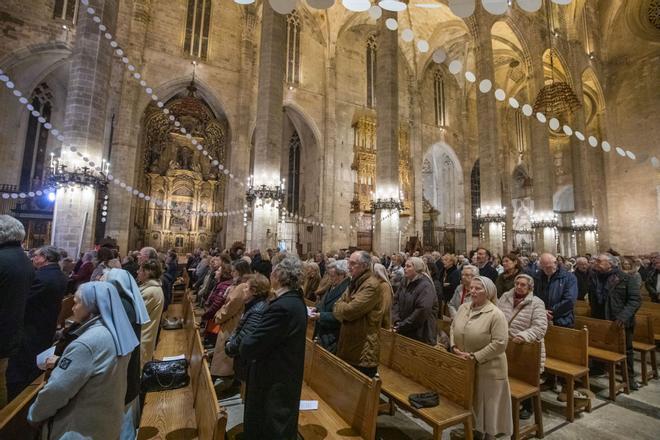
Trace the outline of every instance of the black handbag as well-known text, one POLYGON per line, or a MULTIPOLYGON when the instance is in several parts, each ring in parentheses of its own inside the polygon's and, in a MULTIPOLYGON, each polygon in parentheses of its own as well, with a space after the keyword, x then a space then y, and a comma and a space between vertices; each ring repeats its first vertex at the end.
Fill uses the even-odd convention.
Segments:
POLYGON ((190 381, 188 373, 188 362, 185 358, 167 361, 150 361, 146 363, 143 369, 141 381, 141 393, 164 391, 176 389, 184 387, 188 385, 190 381))

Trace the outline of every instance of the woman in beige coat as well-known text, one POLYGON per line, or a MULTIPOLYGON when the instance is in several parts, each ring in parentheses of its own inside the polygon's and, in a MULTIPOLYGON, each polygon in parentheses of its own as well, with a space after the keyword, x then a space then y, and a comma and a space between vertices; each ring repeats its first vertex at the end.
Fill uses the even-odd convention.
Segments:
POLYGON ((497 298, 496 287, 490 279, 482 276, 477 276, 471 281, 470 290, 471 302, 460 306, 451 326, 450 343, 452 352, 465 359, 472 359, 476 361, 476 383, 474 401, 475 430, 485 435, 485 439, 491 439, 500 434, 511 435, 513 431, 511 402, 506 355, 506 347, 508 340, 508 328, 505 316, 493 303, 497 298))
POLYGON ((142 325, 140 363, 141 369, 145 363, 152 360, 157 341, 157 337, 164 305, 164 296, 160 281, 162 270, 162 266, 158 260, 147 260, 140 265, 137 273, 137 277, 139 288, 147 310, 150 320, 147 324, 142 325))
MULTIPOLYGON (((514 288, 504 293, 496 304, 504 314, 509 326, 509 336, 514 343, 522 343, 536 341, 541 341, 541 373, 544 367, 545 355, 544 337, 548 326, 547 316, 544 303, 541 299, 533 295, 534 281, 532 277, 526 274, 519 274, 514 279, 514 288)), ((520 413, 520 418, 525 420, 531 417, 532 405, 531 398, 523 401, 523 409, 520 413)))

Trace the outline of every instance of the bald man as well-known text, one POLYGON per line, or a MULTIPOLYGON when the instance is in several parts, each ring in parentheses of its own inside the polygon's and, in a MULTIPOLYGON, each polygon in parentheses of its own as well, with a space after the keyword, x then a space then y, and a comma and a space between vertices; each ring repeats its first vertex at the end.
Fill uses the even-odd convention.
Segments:
POLYGON ((548 321, 552 321, 555 326, 574 328, 574 308, 578 293, 577 285, 577 281, 574 275, 568 272, 562 267, 558 266, 556 257, 549 253, 543 253, 539 259, 539 268, 534 275, 535 280, 534 289, 534 294, 544 301, 548 321))

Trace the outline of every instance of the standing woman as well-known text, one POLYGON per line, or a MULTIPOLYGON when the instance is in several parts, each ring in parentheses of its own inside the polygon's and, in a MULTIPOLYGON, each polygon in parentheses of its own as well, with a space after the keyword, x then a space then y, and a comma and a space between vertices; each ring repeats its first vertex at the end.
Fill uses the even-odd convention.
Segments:
POLYGON ((42 439, 76 438, 92 438, 96 440, 115 440, 119 438, 126 390, 127 369, 131 352, 139 343, 129 322, 116 289, 110 283, 102 282, 84 283, 74 296, 73 317, 81 325, 77 331, 78 337, 67 346, 51 375, 29 410, 28 421, 35 425, 41 425, 42 439))
POLYGON ((392 309, 392 319, 395 332, 427 344, 435 346, 437 342, 437 326, 438 298, 426 265, 420 257, 411 257, 406 262, 404 268, 404 281, 395 294, 392 309))
POLYGON ((348 276, 348 265, 346 260, 339 260, 328 265, 326 273, 330 280, 331 286, 327 292, 320 298, 316 305, 316 309, 308 319, 315 321, 314 337, 322 347, 334 354, 337 352, 337 343, 341 327, 341 323, 334 317, 333 312, 334 305, 348 287, 350 280, 348 276))
POLYGON ((164 305, 164 294, 161 286, 160 279, 162 272, 162 268, 160 261, 150 259, 143 262, 140 266, 137 273, 140 292, 143 299, 149 316, 150 323, 142 325, 141 351, 140 360, 140 371, 145 363, 151 361, 155 350, 160 323, 164 305))
POLYGON ((304 275, 302 287, 303 293, 305 298, 311 301, 317 301, 316 292, 319 286, 321 281, 321 277, 319 265, 313 261, 308 263, 303 263, 303 271, 304 275))
POLYGON ((496 290, 494 283, 488 278, 483 276, 477 276, 471 281, 470 289, 471 302, 461 305, 451 326, 450 343, 451 351, 464 359, 473 359, 476 363, 476 383, 474 399, 475 430, 485 435, 485 440, 494 439, 497 434, 511 435, 513 431, 511 401, 506 354, 506 348, 508 340, 508 326, 504 313, 495 306, 496 290))
POLYGON ((381 295, 381 306, 382 316, 381 327, 388 330, 392 328, 392 306, 394 294, 392 286, 390 283, 386 268, 382 264, 378 263, 373 265, 373 271, 376 278, 380 281, 379 288, 381 295))
POLYGON ((508 253, 502 259, 503 272, 499 274, 495 282, 498 298, 500 298, 504 293, 514 288, 514 279, 523 272, 522 264, 516 254, 508 253))

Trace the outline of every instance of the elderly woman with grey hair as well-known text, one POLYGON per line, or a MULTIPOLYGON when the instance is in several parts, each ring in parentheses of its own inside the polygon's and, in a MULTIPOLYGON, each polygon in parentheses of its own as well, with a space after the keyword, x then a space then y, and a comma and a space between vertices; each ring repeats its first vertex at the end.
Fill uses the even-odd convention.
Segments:
POLYGON ((348 265, 346 260, 339 260, 328 265, 327 272, 331 283, 331 287, 318 301, 315 309, 311 310, 310 319, 316 322, 314 332, 314 336, 322 347, 331 352, 336 353, 341 324, 334 316, 332 311, 334 306, 337 301, 348 287, 350 280, 348 276, 348 265))
POLYGON ((268 438, 295 439, 297 434, 299 404, 303 378, 307 316, 307 311, 300 288, 303 275, 301 261, 296 256, 287 256, 275 265, 270 277, 275 296, 264 313, 260 323, 252 333, 243 338, 240 348, 240 356, 250 366, 247 373, 244 418, 244 435, 247 440, 268 438))
POLYGON ((454 319, 459 308, 462 304, 471 302, 471 297, 469 293, 470 284, 473 278, 479 275, 479 269, 473 265, 464 265, 461 272, 461 283, 457 286, 453 296, 448 305, 448 311, 451 318, 454 319))
POLYGON ((30 261, 21 246, 21 242, 25 239, 25 231, 23 225, 16 219, 8 215, 0 215, 0 409, 7 403, 7 395, 5 374, 10 356, 16 353, 20 345, 26 301, 34 276, 34 270, 30 261))

